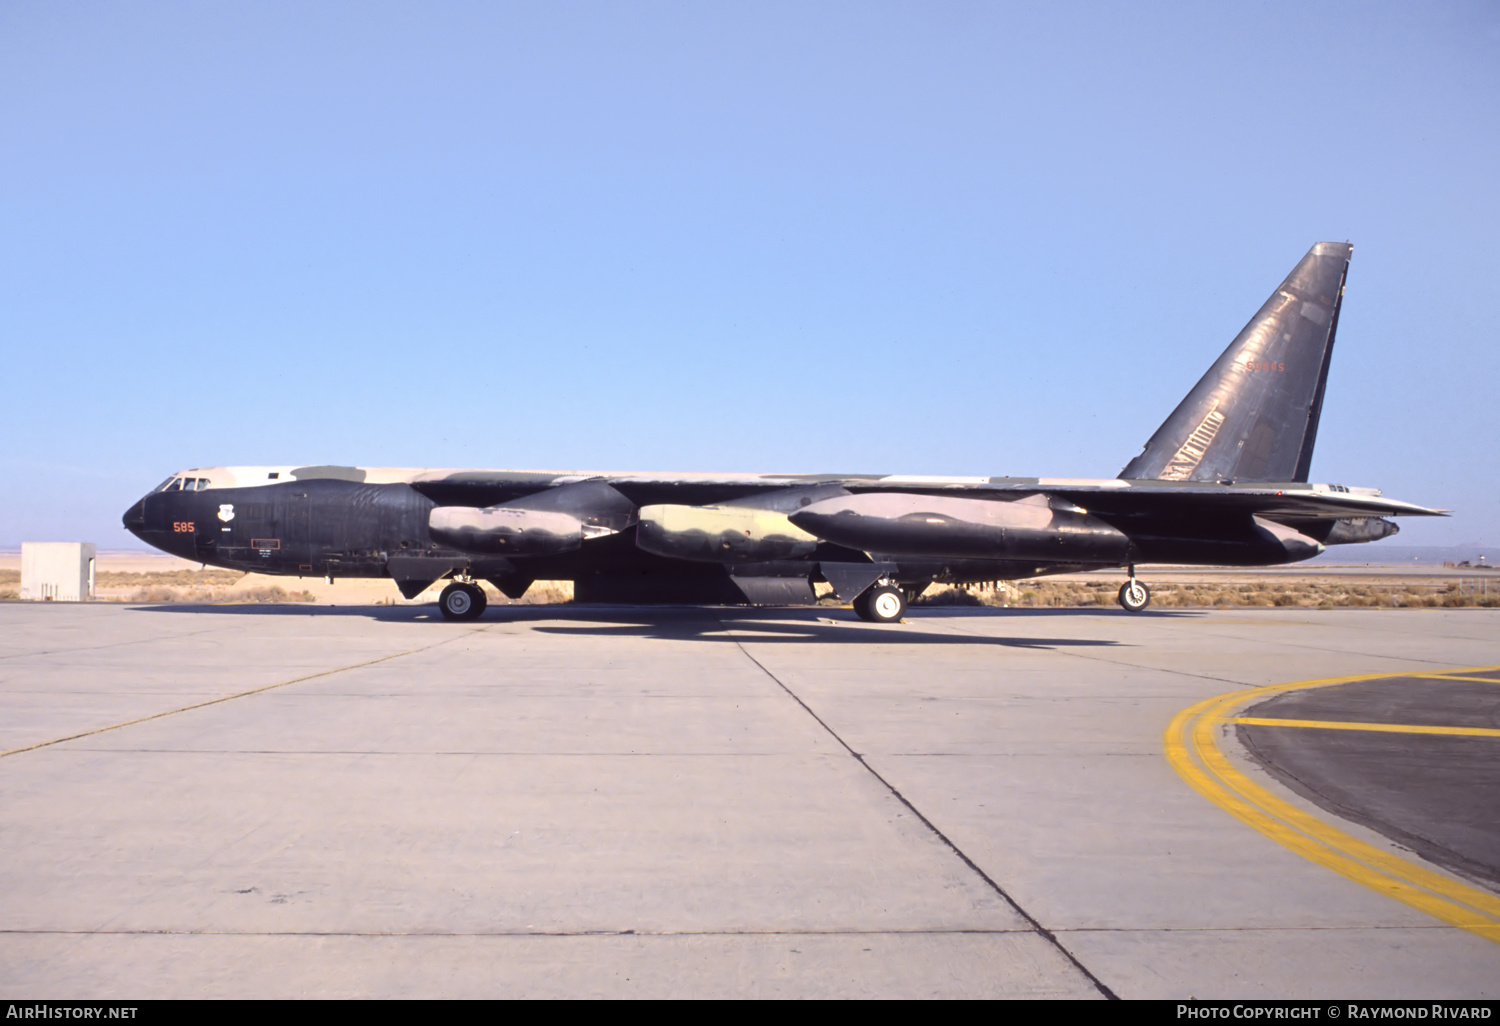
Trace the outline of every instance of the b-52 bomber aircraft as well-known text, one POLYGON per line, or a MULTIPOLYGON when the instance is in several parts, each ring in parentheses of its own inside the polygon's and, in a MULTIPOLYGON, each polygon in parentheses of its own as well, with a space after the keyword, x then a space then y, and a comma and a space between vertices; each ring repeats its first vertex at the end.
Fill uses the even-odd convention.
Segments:
POLYGON ((482 579, 516 599, 536 580, 572 580, 583 603, 812 604, 820 582, 871 622, 896 622, 916 595, 933 583, 965 584, 1107 568, 1127 570, 1118 601, 1129 612, 1144 610, 1151 596, 1134 571, 1142 563, 1260 566, 1303 561, 1330 545, 1378 540, 1398 530, 1386 515, 1439 515, 1444 512, 1384 498, 1378 490, 1308 482, 1352 246, 1320 242, 1309 251, 1116 479, 770 474, 684 474, 436 470, 310 466, 215 467, 180 471, 130 507, 122 521, 134 535, 169 553, 220 567, 273 574, 337 577, 390 577, 408 599, 446 578, 438 608, 448 620, 474 619, 486 608, 482 579))

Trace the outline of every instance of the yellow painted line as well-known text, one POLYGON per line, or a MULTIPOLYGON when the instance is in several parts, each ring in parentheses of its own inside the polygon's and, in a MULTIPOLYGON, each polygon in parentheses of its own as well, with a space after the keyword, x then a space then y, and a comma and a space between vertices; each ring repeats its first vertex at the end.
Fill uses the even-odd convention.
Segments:
POLYGON ((1235 717, 1224 722, 1248 725, 1365 731, 1398 733, 1500 737, 1500 729, 1393 724, 1252 717, 1235 717))
MULTIPOLYGON (((1168 761, 1184 780, 1207 799, 1290 850, 1371 889, 1491 941, 1500 943, 1500 897, 1467 885, 1360 840, 1308 814, 1264 789, 1237 770, 1219 748, 1216 735, 1228 731, 1231 710, 1279 692, 1392 677, 1402 674, 1386 672, 1281 684, 1229 693, 1197 703, 1177 714, 1167 729, 1163 741, 1168 761)), ((1456 671, 1475 672, 1493 668, 1485 667, 1456 671)))
POLYGON ((1493 678, 1476 677, 1471 675, 1482 673, 1492 673, 1500 671, 1500 666, 1483 666, 1461 669, 1417 672, 1404 674, 1389 674, 1393 677, 1404 676, 1427 678, 1466 680, 1472 681, 1477 680, 1493 683, 1500 683, 1493 678))
MULTIPOLYGON (((1194 724, 1194 740, 1206 765, 1216 776, 1269 814, 1276 816, 1308 836, 1380 871, 1437 892, 1500 917, 1500 898, 1452 880, 1386 850, 1365 843, 1319 820, 1261 788, 1235 769, 1216 744, 1215 728, 1223 717, 1211 714, 1194 724)), ((1211 710, 1220 711, 1253 696, 1232 693, 1217 700, 1211 710)), ((1321 685, 1335 681, 1305 682, 1302 687, 1321 685)), ((1291 690, 1284 685, 1276 690, 1291 690)))
POLYGON ((355 664, 328 670, 227 695, 72 734, 0 752, 2 758, 78 739, 221 703, 291 685, 373 665, 420 651, 420 648, 397 653, 355 664))
POLYGON ((1425 679, 1439 679, 1454 680, 1495 684, 1500 684, 1500 680, 1493 678, 1466 676, 1451 674, 1429 673, 1410 675, 1425 679))

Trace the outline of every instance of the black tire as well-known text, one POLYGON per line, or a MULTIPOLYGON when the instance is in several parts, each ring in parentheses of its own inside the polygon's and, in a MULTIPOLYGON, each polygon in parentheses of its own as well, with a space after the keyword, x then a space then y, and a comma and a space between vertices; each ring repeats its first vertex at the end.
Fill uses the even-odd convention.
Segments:
POLYGON ((1150 603, 1150 590, 1145 584, 1135 579, 1132 579, 1122 586, 1118 594, 1118 601, 1121 607, 1130 613, 1137 613, 1146 609, 1150 603))
POLYGON ((854 608, 861 618, 873 623, 892 623, 900 621, 907 607, 906 599, 900 588, 886 585, 869 588, 855 601, 854 608))
POLYGON ((856 614, 862 619, 868 621, 873 621, 873 614, 869 605, 869 600, 872 589, 867 589, 853 599, 851 605, 856 614))
POLYGON ((482 590, 476 586, 460 582, 454 582, 444 588, 439 597, 438 603, 441 615, 446 619, 452 621, 472 621, 482 614, 487 604, 487 600, 482 590))

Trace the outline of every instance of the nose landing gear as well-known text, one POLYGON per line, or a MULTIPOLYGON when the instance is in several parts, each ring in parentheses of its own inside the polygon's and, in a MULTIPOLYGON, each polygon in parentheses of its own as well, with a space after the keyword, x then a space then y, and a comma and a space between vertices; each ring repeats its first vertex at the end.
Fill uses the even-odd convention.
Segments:
POLYGON ((453 621, 467 621, 477 619, 484 611, 487 605, 487 598, 482 588, 469 581, 455 581, 444 588, 439 597, 438 603, 440 612, 445 619, 453 621))
POLYGON ((1148 587, 1136 578, 1134 565, 1130 565, 1129 570, 1129 580, 1120 589, 1118 595, 1118 601, 1121 607, 1129 612, 1135 613, 1145 610, 1150 602, 1150 592, 1148 587))

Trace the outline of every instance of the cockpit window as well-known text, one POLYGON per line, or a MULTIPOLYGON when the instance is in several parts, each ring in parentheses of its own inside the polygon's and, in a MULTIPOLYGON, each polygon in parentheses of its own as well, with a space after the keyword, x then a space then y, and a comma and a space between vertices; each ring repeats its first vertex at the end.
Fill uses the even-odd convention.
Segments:
POLYGON ((203 478, 190 478, 175 476, 162 483, 157 490, 162 492, 171 491, 198 491, 206 489, 209 485, 209 479, 203 478))

